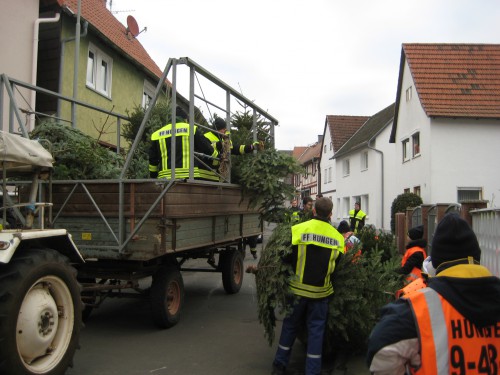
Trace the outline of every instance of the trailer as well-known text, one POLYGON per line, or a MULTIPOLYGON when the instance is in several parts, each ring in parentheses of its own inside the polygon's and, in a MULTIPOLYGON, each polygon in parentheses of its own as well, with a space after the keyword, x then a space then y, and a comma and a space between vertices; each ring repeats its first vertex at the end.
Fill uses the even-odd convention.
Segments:
MULTIPOLYGON (((23 140, 16 150, 20 154, 34 148, 46 157, 43 165, 29 165, 28 160, 24 162, 25 170, 33 175, 30 179, 11 179, 7 173, 9 160, 1 153, 4 202, 2 207, 3 223, 7 226, 7 212, 14 213, 20 226, 0 230, 0 373, 53 375, 63 372, 70 364, 76 348, 82 322, 108 298, 117 297, 141 298, 151 305, 152 321, 160 328, 170 328, 179 322, 184 304, 183 272, 212 272, 221 274, 223 288, 229 294, 238 293, 244 277, 243 267, 246 239, 262 234, 263 225, 260 211, 243 196, 241 187, 231 182, 230 172, 220 176, 220 182, 197 181, 193 176, 194 153, 190 153, 190 178, 176 179, 174 170, 171 179, 130 179, 125 177, 153 107, 169 73, 173 71, 171 104, 173 115, 177 104, 177 66, 187 67, 191 81, 189 97, 190 126, 194 127, 195 97, 193 81, 196 73, 222 89, 226 98, 224 111, 230 120, 232 99, 252 110, 254 115, 254 141, 257 137, 256 114, 268 119, 269 140, 273 141, 276 119, 189 58, 169 59, 141 125, 136 139, 128 152, 120 177, 112 180, 53 180, 51 173, 51 157, 37 142, 26 138, 27 134, 20 123, 22 137, 2 132, 0 143, 23 140)), ((17 85, 81 105, 78 101, 62 97, 56 93, 2 76, 2 83, 7 87, 17 85)), ((106 110, 86 105, 102 112, 106 110)), ((175 114, 171 121, 175 128, 175 114)))

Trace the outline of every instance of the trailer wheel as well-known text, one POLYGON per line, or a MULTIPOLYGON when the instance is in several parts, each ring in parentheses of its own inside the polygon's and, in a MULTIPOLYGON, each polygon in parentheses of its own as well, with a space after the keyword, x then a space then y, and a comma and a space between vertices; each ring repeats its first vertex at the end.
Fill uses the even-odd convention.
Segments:
POLYGON ((81 325, 81 310, 80 289, 76 279, 76 271, 69 263, 66 257, 53 250, 47 249, 31 249, 27 250, 19 250, 9 264, 0 266, 0 373, 18 375, 62 375, 71 364, 77 346, 81 325))
POLYGON ((229 249, 231 250, 226 250, 220 253, 220 266, 222 273, 222 278, 224 290, 229 294, 233 294, 238 293, 242 285, 243 279, 243 257, 240 251, 233 249, 229 249))
POLYGON ((150 293, 151 304, 153 320, 158 327, 163 328, 169 328, 175 325, 179 322, 182 309, 184 302, 184 286, 182 276, 178 269, 171 267, 162 267, 157 271, 153 277, 150 293))

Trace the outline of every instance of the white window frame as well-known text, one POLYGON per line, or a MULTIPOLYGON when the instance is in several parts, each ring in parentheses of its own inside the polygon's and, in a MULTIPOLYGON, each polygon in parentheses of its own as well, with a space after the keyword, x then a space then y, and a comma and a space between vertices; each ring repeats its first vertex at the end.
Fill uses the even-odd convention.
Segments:
POLYGON ((460 201, 467 200, 482 200, 483 198, 483 189, 480 187, 457 187, 457 202, 460 203, 460 201), (461 199, 460 195, 462 192, 469 193, 467 194, 472 194, 477 193, 477 199, 476 197, 465 199, 461 199))
POLYGON ((412 98, 412 86, 411 86, 406 89, 406 102, 409 102, 412 98))
POLYGON ((365 171, 368 170, 368 151, 364 151, 361 155, 361 171, 365 171))
POLYGON ((86 86, 91 89, 106 97, 111 98, 112 88, 112 78, 113 62, 112 58, 107 55, 90 42, 87 57, 87 65, 86 86), (103 63, 106 64, 106 71, 103 78, 102 72, 99 68, 103 67, 103 63), (90 54, 94 55, 91 61, 90 59, 90 54))
POLYGON ((351 208, 350 201, 349 197, 344 197, 343 200, 343 205, 344 217, 348 218, 349 216, 349 212, 351 208))
POLYGON ((149 81, 145 80, 144 83, 143 93, 142 98, 142 108, 147 109, 147 106, 148 108, 150 102, 154 96, 155 92, 155 87, 149 81))
POLYGON ((410 150, 409 148, 410 144, 410 140, 409 138, 405 138, 402 142, 402 150, 403 162, 409 161, 410 159, 410 150))
POLYGON ((412 157, 414 158, 418 156, 420 156, 421 149, 420 144, 420 132, 417 132, 412 135, 412 157))
POLYGON ((350 159, 345 159, 342 164, 343 164, 343 176, 345 177, 350 175, 350 159))

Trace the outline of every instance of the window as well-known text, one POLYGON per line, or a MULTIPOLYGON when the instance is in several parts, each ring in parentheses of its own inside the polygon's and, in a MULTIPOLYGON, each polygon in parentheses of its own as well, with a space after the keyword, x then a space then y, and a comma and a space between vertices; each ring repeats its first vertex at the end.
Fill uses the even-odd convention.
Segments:
POLYGON ((331 141, 330 143, 330 151, 331 151, 333 147, 333 143, 331 141))
POLYGON ((328 152, 327 151, 327 147, 328 146, 324 145, 324 153, 328 152))
POLYGON ((361 170, 367 170, 368 168, 368 151, 366 151, 361 154, 361 170))
POLYGON ((328 182, 332 182, 332 167, 329 167, 328 170, 328 182))
POLYGON ((421 196, 421 187, 419 186, 415 186, 413 189, 414 194, 419 195, 417 196, 421 196))
POLYGON ((95 87, 95 72, 94 68, 95 56, 93 52, 89 50, 87 66, 87 76, 86 80, 88 85, 95 87))
POLYGON ((349 197, 345 197, 344 199, 343 197, 343 205, 344 217, 349 217, 349 212, 351 208, 349 197))
POLYGON ((153 85, 147 81, 144 81, 143 95, 142 100, 142 108, 147 109, 154 95, 155 91, 155 89, 153 85))
POLYGON ((476 200, 481 200, 482 198, 482 188, 478 187, 458 187, 457 190, 457 202, 459 203, 463 201, 476 200))
POLYGON ((409 160, 409 139, 407 138, 402 141, 402 148, 403 158, 403 162, 405 162, 409 160))
POLYGON ((410 86, 410 87, 406 89, 406 102, 409 102, 411 100, 412 96, 412 86, 410 86))
POLYGON ((89 46, 87 65, 86 86, 92 89, 107 97, 111 97, 112 67, 112 59, 97 48, 91 44, 89 46))
POLYGON ((350 175, 350 163, 349 159, 345 159, 343 163, 343 175, 346 176, 350 175))
POLYGON ((412 156, 415 157, 420 155, 420 139, 419 132, 418 132, 412 135, 412 141, 413 149, 412 147, 413 152, 412 156))

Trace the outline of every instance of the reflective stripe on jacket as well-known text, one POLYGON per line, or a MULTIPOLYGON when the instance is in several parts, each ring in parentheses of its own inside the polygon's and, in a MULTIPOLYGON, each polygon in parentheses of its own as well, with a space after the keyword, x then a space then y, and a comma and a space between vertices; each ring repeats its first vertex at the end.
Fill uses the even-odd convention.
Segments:
POLYGON ((350 218, 355 220, 355 225, 353 229, 355 234, 359 233, 358 232, 358 228, 359 222, 363 220, 366 216, 366 212, 365 214, 362 210, 360 210, 356 213, 354 209, 353 209, 349 211, 349 214, 350 218))
MULTIPOLYGON (((189 178, 190 162, 190 124, 183 122, 177 122, 175 129, 175 134, 176 158, 174 167, 175 169, 175 179, 189 178)), ((150 164, 149 168, 150 172, 158 172, 158 178, 163 178, 170 179, 172 175, 171 155, 170 152, 172 132, 172 124, 168 124, 153 133, 151 137, 152 142, 158 142, 159 149, 161 154, 161 161, 158 166, 150 164)), ((211 180, 218 181, 218 177, 210 170, 195 159, 193 170, 194 178, 201 178, 211 180)), ((214 148, 212 157, 216 157, 218 153, 214 148)), ((198 127, 194 126, 195 135, 198 127)))
POLYGON ((335 268, 335 262, 340 252, 344 253, 344 237, 329 223, 317 219, 314 219, 292 226, 292 252, 295 263, 293 266, 295 272, 289 282, 289 286, 294 294, 304 297, 313 298, 325 298, 333 293, 333 289, 330 278, 335 268))
MULTIPOLYGON (((404 255, 402 259, 401 265, 403 268, 407 261, 414 253, 419 252, 419 251, 423 253, 423 259, 428 258, 424 249, 418 246, 415 246, 408 249, 407 250, 404 255)), ((422 273, 421 268, 416 267, 415 266, 407 276, 406 281, 407 285, 408 284, 422 277, 422 273)))
POLYGON ((441 375, 450 374, 500 374, 500 321, 491 327, 479 328, 463 317, 453 306, 434 290, 430 288, 423 288, 404 297, 409 300, 417 326, 419 338, 421 357, 421 367, 411 369, 413 374, 437 374, 441 375))
MULTIPOLYGON (((220 140, 220 139, 217 135, 210 131, 211 132, 207 132, 203 135, 211 142, 213 148, 216 149, 216 145, 220 140)), ((212 162, 212 166, 214 167, 218 167, 219 165, 219 160, 213 159, 212 162)))

